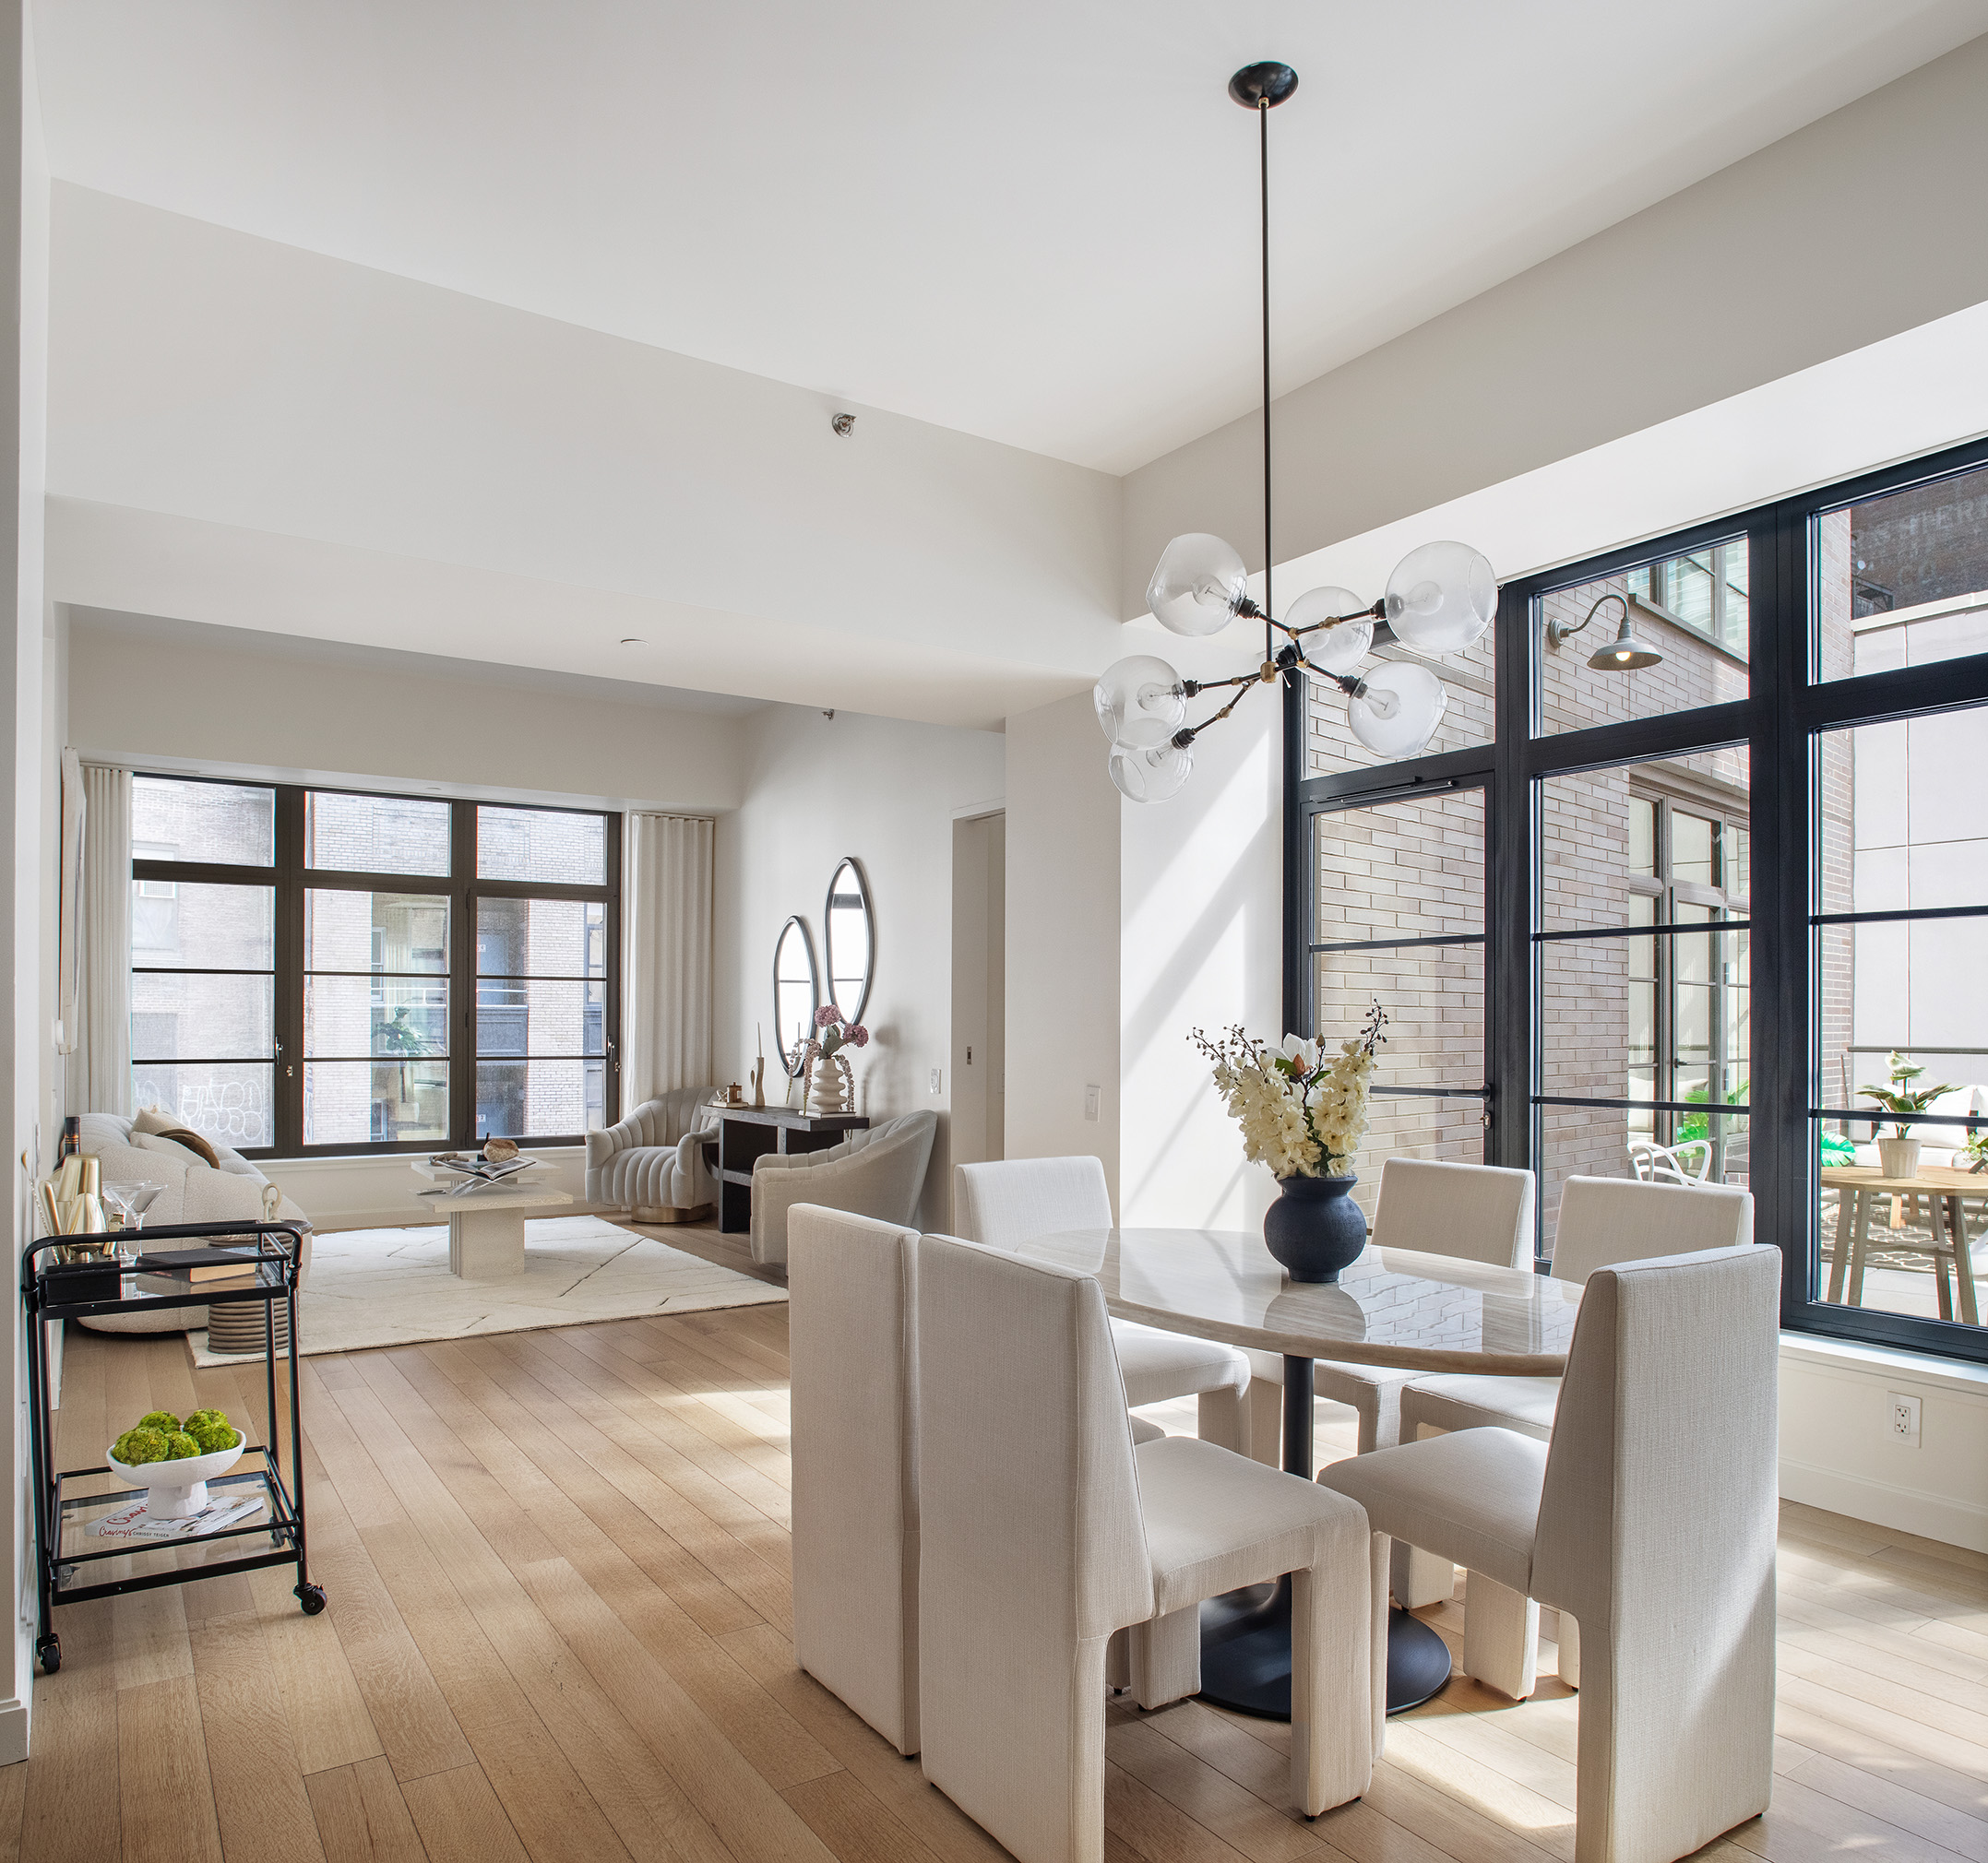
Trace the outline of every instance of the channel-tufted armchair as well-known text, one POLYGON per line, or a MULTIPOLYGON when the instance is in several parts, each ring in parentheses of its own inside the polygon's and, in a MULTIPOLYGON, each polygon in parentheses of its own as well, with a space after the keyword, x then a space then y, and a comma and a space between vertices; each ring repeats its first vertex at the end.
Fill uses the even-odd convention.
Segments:
POLYGON ((704 1143, 715 1134, 719 1109, 709 1104, 712 1087, 677 1088, 649 1099, 613 1126, 586 1135, 585 1194, 589 1203, 626 1208, 636 1220, 663 1223, 696 1220, 708 1214, 717 1195, 716 1179, 704 1161, 704 1143))

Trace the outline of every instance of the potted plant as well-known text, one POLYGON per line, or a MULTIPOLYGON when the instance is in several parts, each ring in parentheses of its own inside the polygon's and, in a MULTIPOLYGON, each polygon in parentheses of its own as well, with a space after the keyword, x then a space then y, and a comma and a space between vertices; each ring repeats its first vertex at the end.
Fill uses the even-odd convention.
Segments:
POLYGON ((1268 1165, 1280 1182, 1280 1198, 1265 1216, 1265 1245, 1296 1282, 1333 1283, 1366 1245, 1365 1217, 1348 1194, 1359 1180, 1350 1167, 1367 1129, 1370 1082, 1387 1017, 1375 1001, 1360 1032, 1328 1059, 1322 1045, 1289 1035, 1275 1051, 1234 1026, 1217 1042, 1196 1028, 1190 1038, 1210 1061, 1216 1087, 1242 1130, 1246 1157, 1268 1165))
MULTIPOLYGON (((1890 1052, 1887 1062, 1888 1084, 1883 1086, 1867 1086, 1859 1089, 1859 1096, 1871 1098, 1894 1115, 1921 1114, 1934 1098, 1952 1090, 1948 1084, 1914 1089, 1911 1084, 1925 1072, 1923 1067, 1907 1062, 1898 1050, 1890 1052)), ((1883 1172, 1887 1179, 1911 1180, 1918 1173, 1921 1142, 1909 1123, 1899 1122, 1892 1135, 1878 1135, 1877 1142, 1883 1172)))

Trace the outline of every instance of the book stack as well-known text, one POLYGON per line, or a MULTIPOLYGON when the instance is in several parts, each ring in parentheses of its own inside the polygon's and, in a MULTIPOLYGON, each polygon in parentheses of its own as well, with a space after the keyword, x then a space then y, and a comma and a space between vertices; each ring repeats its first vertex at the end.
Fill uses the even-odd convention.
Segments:
POLYGON ((239 1251, 221 1247, 195 1248, 153 1254, 141 1254, 135 1263, 139 1293, 173 1296, 195 1292, 219 1292, 232 1288, 257 1286, 262 1260, 254 1245, 239 1251))
POLYGON ((516 1155, 500 1159, 447 1152, 432 1156, 427 1161, 432 1168, 461 1179, 458 1183, 445 1185, 436 1192, 422 1193, 453 1196, 505 1184, 506 1181, 534 1167, 539 1160, 516 1155))
POLYGON ((201 1512, 185 1517, 155 1519, 147 1513, 147 1497, 141 1497, 92 1522, 87 1531, 99 1538, 165 1541, 192 1539, 228 1526, 246 1525, 265 1508, 261 1495, 233 1489, 216 1495, 201 1512))

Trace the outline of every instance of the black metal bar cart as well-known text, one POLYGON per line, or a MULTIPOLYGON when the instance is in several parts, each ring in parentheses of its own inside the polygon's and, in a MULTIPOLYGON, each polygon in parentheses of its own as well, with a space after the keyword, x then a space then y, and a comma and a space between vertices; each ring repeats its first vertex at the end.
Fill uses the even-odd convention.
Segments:
POLYGON ((39 1602, 36 1655, 46 1673, 58 1669, 62 1649, 52 1620, 54 1607, 293 1562, 296 1597, 307 1616, 324 1610, 326 1592, 308 1579, 299 1396, 296 1300, 302 1223, 171 1225, 119 1236, 143 1247, 135 1261, 108 1256, 71 1262, 55 1258, 78 1241, 75 1236, 43 1238, 23 1254, 21 1287, 26 1322, 39 1602), (235 1465, 208 1482, 208 1489, 262 1501, 266 1516, 158 1543, 93 1537, 93 1524, 134 1498, 134 1489, 104 1482, 109 1465, 56 1471, 44 1323, 71 1318, 256 1301, 264 1304, 267 1443, 246 1443, 235 1465), (290 1477, 284 1476, 278 1404, 276 1306, 287 1307, 290 1477), (173 1281, 196 1258, 209 1262, 215 1247, 224 1247, 242 1260, 242 1273, 213 1287, 173 1281))

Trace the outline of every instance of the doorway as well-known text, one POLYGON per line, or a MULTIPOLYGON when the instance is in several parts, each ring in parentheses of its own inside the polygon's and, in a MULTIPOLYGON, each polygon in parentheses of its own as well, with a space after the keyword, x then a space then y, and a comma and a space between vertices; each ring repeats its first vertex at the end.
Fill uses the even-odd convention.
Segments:
POLYGON ((1005 1157, 1005 976, 1006 848, 1005 813, 994 812, 954 822, 953 851, 950 1158, 954 1164, 996 1160, 1005 1157))

